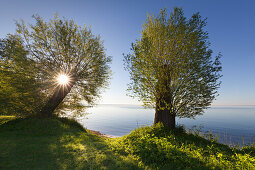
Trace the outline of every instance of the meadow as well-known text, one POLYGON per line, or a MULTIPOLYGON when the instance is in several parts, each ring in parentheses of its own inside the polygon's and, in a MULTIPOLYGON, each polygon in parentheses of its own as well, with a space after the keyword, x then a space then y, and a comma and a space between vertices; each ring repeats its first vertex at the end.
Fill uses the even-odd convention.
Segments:
POLYGON ((232 148, 226 145, 218 143, 212 138, 208 140, 198 135, 190 133, 186 133, 183 128, 180 127, 173 131, 162 127, 162 125, 141 127, 122 137, 114 138, 108 138, 93 134, 90 130, 85 129, 76 121, 63 118, 42 119, 34 118, 20 118, 0 116, 0 169, 82 169, 255 169, 255 146, 253 145, 240 148, 232 148))

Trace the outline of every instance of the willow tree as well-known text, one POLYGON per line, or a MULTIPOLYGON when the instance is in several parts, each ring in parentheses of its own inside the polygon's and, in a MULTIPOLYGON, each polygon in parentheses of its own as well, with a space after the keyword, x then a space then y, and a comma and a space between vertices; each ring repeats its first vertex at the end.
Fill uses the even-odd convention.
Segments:
POLYGON ((220 72, 221 71, 220 54, 212 58, 212 51, 209 47, 208 34, 204 29, 206 25, 206 20, 201 17, 198 12, 189 19, 185 18, 181 8, 174 8, 173 12, 167 15, 166 10, 161 10, 160 16, 148 15, 141 32, 141 38, 136 41, 132 46, 132 53, 125 56, 125 68, 129 71, 131 79, 128 90, 134 93, 130 93, 131 96, 136 97, 147 106, 155 108, 155 115, 154 124, 161 122, 166 126, 171 128, 175 128, 175 117, 183 118, 184 117, 193 118, 197 115, 202 114, 204 109, 208 108, 217 95, 217 90, 220 85, 219 78, 221 77, 220 72))
POLYGON ((34 25, 27 25, 22 21, 17 23, 17 33, 22 37, 27 49, 29 58, 36 62, 37 78, 44 84, 44 88, 41 89, 48 97, 40 111, 40 115, 46 117, 52 116, 53 112, 60 109, 62 111, 68 108, 74 109, 82 108, 82 101, 85 101, 89 104, 93 104, 99 95, 102 88, 107 86, 110 73, 110 66, 111 58, 106 56, 104 46, 99 36, 94 36, 89 28, 85 26, 82 28, 77 25, 73 20, 61 19, 56 16, 48 22, 45 22, 39 15, 32 16, 36 21, 34 25))

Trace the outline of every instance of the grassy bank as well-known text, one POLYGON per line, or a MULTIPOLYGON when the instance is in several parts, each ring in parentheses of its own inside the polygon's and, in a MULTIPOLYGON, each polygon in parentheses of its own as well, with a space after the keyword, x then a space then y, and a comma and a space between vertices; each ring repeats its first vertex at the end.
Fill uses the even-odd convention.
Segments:
POLYGON ((152 169, 226 169, 255 169, 255 147, 244 147, 241 151, 216 142, 207 140, 199 136, 185 133, 183 129, 178 129, 174 132, 165 129, 161 124, 155 127, 143 127, 133 131, 128 135, 114 140, 111 144, 115 151, 121 154, 128 155, 132 155, 135 160, 139 161, 140 167, 152 169))
POLYGON ((119 169, 124 168, 135 169, 137 166, 135 161, 127 159, 129 157, 117 156, 115 154, 108 145, 104 138, 93 134, 87 131, 74 121, 69 121, 65 119, 17 119, 8 122, 0 126, 0 169, 108 169, 119 169))
POLYGON ((22 119, 17 119, 0 117, 0 169, 95 169, 215 169, 255 169, 255 147, 247 147, 240 150, 232 149, 225 145, 219 144, 215 142, 206 140, 200 137, 185 133, 181 130, 173 132, 165 129, 161 126, 153 127, 143 127, 135 130, 128 135, 123 137, 111 139, 92 134, 89 130, 84 129, 74 121, 63 119, 34 119, 30 118, 22 119))

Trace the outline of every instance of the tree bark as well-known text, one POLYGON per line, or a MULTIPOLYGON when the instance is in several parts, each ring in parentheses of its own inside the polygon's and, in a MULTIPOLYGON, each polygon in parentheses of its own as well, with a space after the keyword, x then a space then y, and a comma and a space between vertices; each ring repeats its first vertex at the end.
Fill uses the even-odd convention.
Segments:
POLYGON ((168 89, 167 88, 168 93, 164 93, 164 95, 160 95, 160 96, 156 101, 155 116, 154 121, 154 125, 155 125, 160 122, 162 122, 164 126, 169 128, 171 129, 175 129, 175 120, 176 114, 172 111, 171 107, 172 104, 171 99, 171 95, 169 94, 170 90, 168 89), (171 106, 166 107, 166 103, 171 106))
POLYGON ((170 129, 174 129, 175 127, 175 114, 171 113, 170 110, 166 109, 161 110, 161 108, 160 110, 158 105, 157 104, 155 111, 154 125, 155 125, 160 122, 162 122, 164 126, 170 128, 170 129))
POLYGON ((171 78, 170 73, 171 69, 170 65, 166 64, 164 64, 161 71, 163 75, 158 81, 157 88, 156 87, 158 96, 157 94, 155 113, 154 124, 155 125, 160 122, 162 122, 164 126, 169 128, 171 129, 175 129, 175 120, 176 114, 171 110, 172 104, 171 88, 170 86, 171 78), (170 109, 169 106, 166 108, 166 103, 170 105, 170 109))
POLYGON ((59 85, 54 91, 53 95, 51 97, 41 110, 39 114, 39 116, 47 118, 52 117, 54 111, 64 99, 66 96, 71 90, 75 83, 75 81, 71 81, 66 85, 59 85))

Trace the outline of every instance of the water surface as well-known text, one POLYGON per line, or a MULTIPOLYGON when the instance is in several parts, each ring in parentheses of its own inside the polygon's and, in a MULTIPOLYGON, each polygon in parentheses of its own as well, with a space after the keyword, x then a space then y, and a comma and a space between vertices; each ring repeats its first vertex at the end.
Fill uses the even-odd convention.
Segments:
MULTIPOLYGON (((177 124, 182 125, 187 129, 196 126, 196 128, 203 127, 200 131, 207 132, 212 131, 216 136, 216 134, 220 136, 220 142, 227 144, 237 144, 241 145, 250 143, 254 142, 255 132, 255 106, 240 106, 222 107, 216 106, 218 107, 212 107, 206 110, 204 114, 198 116, 194 119, 190 119, 184 118, 176 120, 177 124)), ((99 131, 102 133, 115 136, 122 136, 130 133, 134 129, 139 127, 143 125, 152 125, 153 123, 155 111, 152 109, 145 109, 141 106, 133 105, 99 105, 89 109, 88 112, 90 113, 79 121, 87 128, 93 130, 99 131)))

